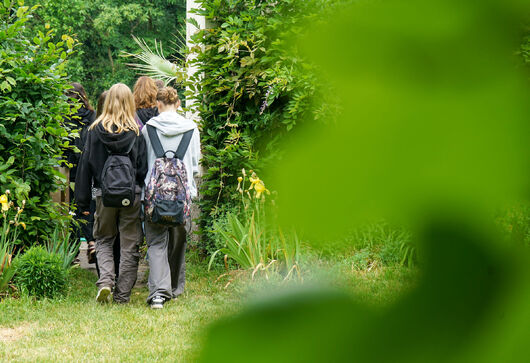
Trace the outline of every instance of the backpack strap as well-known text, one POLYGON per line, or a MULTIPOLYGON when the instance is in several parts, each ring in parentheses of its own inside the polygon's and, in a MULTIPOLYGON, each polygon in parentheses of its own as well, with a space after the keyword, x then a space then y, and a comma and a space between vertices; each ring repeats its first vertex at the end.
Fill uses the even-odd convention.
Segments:
POLYGON ((136 137, 135 137, 130 145, 126 153, 128 155, 132 150, 136 142, 136 137))
POLYGON ((164 156, 164 150, 161 143, 157 133, 157 131, 155 127, 151 125, 146 125, 150 142, 153 148, 155 154, 157 158, 160 158, 164 156))
POLYGON ((184 133, 182 137, 181 141, 175 154, 175 155, 178 159, 183 160, 184 157, 189 146, 191 139, 193 135, 194 129, 193 129, 184 133))

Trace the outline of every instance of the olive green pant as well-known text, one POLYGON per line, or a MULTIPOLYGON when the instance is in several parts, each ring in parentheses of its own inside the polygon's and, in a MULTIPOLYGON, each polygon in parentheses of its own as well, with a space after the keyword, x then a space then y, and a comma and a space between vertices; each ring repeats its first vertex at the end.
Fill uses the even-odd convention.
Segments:
POLYGON ((132 288, 136 284, 139 258, 139 246, 143 237, 140 218, 140 194, 137 194, 133 205, 125 208, 114 208, 104 207, 100 196, 96 198, 96 208, 94 226, 94 235, 96 243, 96 253, 100 274, 97 284, 98 288, 107 287, 114 288, 114 301, 121 303, 125 303, 129 301, 132 288), (115 277, 113 249, 118 229, 120 233, 120 254, 119 275, 115 284, 115 277))

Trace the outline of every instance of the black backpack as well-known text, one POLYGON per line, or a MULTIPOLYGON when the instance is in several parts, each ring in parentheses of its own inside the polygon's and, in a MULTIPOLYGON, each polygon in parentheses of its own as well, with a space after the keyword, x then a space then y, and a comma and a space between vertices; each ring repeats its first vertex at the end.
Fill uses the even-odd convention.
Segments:
POLYGON ((136 139, 135 137, 128 149, 125 153, 115 153, 107 149, 109 155, 103 167, 101 180, 102 200, 105 207, 121 208, 131 206, 134 202, 135 197, 136 175, 136 171, 132 164, 129 154, 134 146, 136 139))

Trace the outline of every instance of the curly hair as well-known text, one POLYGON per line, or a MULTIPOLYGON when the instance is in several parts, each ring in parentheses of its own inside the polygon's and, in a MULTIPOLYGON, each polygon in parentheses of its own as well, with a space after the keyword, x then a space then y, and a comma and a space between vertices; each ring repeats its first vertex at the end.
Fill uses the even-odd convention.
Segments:
POLYGON ((145 76, 141 76, 137 81, 134 86, 133 94, 136 106, 136 109, 156 107, 156 99, 158 88, 152 78, 145 76))
POLYGON ((164 87, 158 91, 157 97, 156 99, 166 105, 171 105, 176 104, 180 101, 178 95, 177 91, 174 88, 170 87, 164 87))

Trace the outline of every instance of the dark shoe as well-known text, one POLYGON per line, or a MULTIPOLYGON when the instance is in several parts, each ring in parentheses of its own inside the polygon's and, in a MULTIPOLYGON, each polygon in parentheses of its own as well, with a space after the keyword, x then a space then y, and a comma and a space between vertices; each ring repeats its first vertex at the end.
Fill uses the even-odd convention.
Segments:
POLYGON ((152 309, 162 309, 165 302, 165 300, 163 297, 156 295, 158 296, 153 297, 153 298, 150 303, 151 310, 152 309))
POLYGON ((93 264, 96 263, 96 254, 95 243, 94 241, 90 241, 89 243, 88 241, 87 254, 87 259, 89 264, 93 264))

